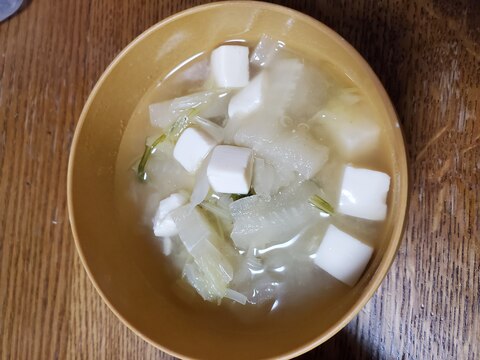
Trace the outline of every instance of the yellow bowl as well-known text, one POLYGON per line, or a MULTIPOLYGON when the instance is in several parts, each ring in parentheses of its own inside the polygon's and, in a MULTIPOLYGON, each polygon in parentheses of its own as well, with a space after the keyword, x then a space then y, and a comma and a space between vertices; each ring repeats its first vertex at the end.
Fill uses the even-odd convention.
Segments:
POLYGON ((199 6, 167 18, 146 31, 120 53, 103 74, 90 95, 79 120, 70 155, 68 175, 68 202, 71 225, 78 252, 90 278, 106 303, 125 324, 148 342, 173 355, 185 358, 220 359, 244 359, 289 358, 305 352, 323 343, 348 323, 361 309, 377 289, 389 269, 401 240, 407 204, 408 177, 405 148, 397 117, 390 101, 378 79, 365 61, 344 39, 321 23, 303 14, 281 6, 258 2, 236 2, 232 1, 199 6), (114 203, 114 176, 116 159, 123 132, 137 103, 156 79, 163 76, 184 60, 206 49, 211 49, 227 39, 257 40, 262 33, 267 33, 311 59, 329 58, 361 88, 371 101, 376 112, 384 119, 386 132, 394 160, 387 238, 381 243, 361 280, 345 297, 300 316, 287 316, 275 325, 267 322, 251 329, 214 312, 191 311, 172 294, 164 277, 152 282, 145 274, 151 265, 147 262, 141 272, 138 264, 143 263, 142 252, 135 250, 136 243, 120 231, 114 203))

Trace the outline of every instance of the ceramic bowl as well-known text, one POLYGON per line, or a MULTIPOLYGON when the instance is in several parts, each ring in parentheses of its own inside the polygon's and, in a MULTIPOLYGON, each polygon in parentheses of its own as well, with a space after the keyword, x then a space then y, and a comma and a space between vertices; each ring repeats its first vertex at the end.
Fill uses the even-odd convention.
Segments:
POLYGON ((364 59, 339 35, 315 19, 285 7, 259 2, 240 2, 231 1, 195 7, 167 18, 144 32, 122 51, 108 67, 89 96, 78 123, 70 155, 68 175, 68 202, 71 226, 78 253, 91 280, 103 299, 117 316, 132 330, 147 341, 166 352, 182 358, 221 359, 246 359, 291 358, 320 345, 344 327, 362 308, 378 288, 393 261, 401 239, 407 205, 407 191, 408 179, 405 148, 397 116, 383 87, 364 59), (286 43, 288 47, 313 59, 328 58, 360 87, 369 98, 375 110, 385 123, 385 132, 395 159, 390 195, 391 203, 388 219, 388 232, 375 253, 360 281, 344 297, 302 313, 284 317, 275 323, 266 321, 252 328, 230 318, 220 311, 193 311, 172 293, 167 280, 155 274, 155 265, 144 260, 148 254, 142 252, 140 244, 121 231, 115 209, 114 178, 116 159, 123 132, 138 102, 156 79, 163 77, 184 60, 202 51, 213 49, 225 40, 240 39, 256 41, 263 32, 286 43))

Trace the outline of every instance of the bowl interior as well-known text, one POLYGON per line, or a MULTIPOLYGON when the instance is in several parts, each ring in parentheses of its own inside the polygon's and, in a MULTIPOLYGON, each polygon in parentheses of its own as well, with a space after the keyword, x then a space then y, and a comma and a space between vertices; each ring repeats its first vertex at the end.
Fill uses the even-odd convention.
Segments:
POLYGON ((97 289, 116 314, 140 335, 168 352, 184 357, 216 359, 266 358, 295 355, 325 341, 349 321, 373 294, 388 270, 401 237, 407 197, 407 174, 404 144, 395 113, 382 87, 369 67, 347 43, 332 31, 307 16, 282 7, 260 3, 242 2, 228 2, 194 8, 161 22, 144 33, 120 54, 106 71, 93 91, 83 111, 73 144, 69 172, 69 209, 74 236, 82 260, 97 289), (115 209, 114 178, 116 158, 123 132, 139 100, 158 77, 164 76, 182 61, 202 51, 208 51, 227 39, 257 40, 262 33, 267 33, 285 42, 287 46, 314 59, 329 58, 366 92, 378 116, 385 119, 385 130, 395 159, 389 216, 389 231, 360 282, 343 298, 322 307, 309 309, 298 316, 285 317, 281 323, 260 325, 254 329, 242 327, 220 314, 185 311, 185 306, 169 291, 162 276, 153 282, 145 273, 150 265, 142 262, 142 251, 135 248, 135 242, 121 231, 115 209))

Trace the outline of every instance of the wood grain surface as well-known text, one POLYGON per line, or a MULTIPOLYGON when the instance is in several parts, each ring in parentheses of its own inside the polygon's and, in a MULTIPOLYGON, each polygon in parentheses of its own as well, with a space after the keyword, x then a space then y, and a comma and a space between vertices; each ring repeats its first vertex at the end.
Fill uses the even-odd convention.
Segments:
MULTIPOLYGON (((311 15, 334 29, 354 45, 373 67, 393 100, 404 128, 411 168, 411 200, 404 240, 390 272, 375 296, 352 322, 336 336, 300 359, 480 359, 480 225, 479 221, 480 179, 480 1, 418 0, 352 0, 296 1, 277 1, 311 15)), ((0 359, 173 359, 142 340, 125 327, 104 304, 89 281, 76 253, 69 226, 66 202, 66 177, 69 149, 77 120, 87 96, 102 72, 120 50, 145 29, 169 15, 205 1, 113 0, 30 0, 19 14, 0 24, 0 359)))

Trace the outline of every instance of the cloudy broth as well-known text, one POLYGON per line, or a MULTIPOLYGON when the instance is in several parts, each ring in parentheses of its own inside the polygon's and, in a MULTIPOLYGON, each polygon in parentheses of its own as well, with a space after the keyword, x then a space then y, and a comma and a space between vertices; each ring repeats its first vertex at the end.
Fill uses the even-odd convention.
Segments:
MULTIPOLYGON (((351 288, 313 264, 313 259, 329 224, 335 225, 376 250, 386 238, 386 221, 370 221, 336 213, 332 216, 322 216, 299 229, 294 229, 288 237, 279 242, 274 241, 265 246, 254 247, 247 250, 236 248, 230 240, 229 249, 222 252, 231 264, 236 275, 232 283, 236 290, 244 293, 251 300, 244 305, 223 298, 220 304, 204 301, 182 277, 182 265, 187 256, 183 244, 175 234, 167 246, 163 238, 156 237, 152 231, 152 221, 159 201, 180 190, 191 192, 195 185, 195 178, 161 151, 149 160, 150 175, 147 182, 140 182, 135 172, 147 138, 159 135, 163 131, 150 123, 149 105, 201 91, 211 87, 209 64, 210 53, 203 53, 193 56, 171 71, 167 77, 156 81, 139 102, 126 127, 119 150, 116 166, 115 190, 119 222, 122 231, 128 235, 128 246, 135 255, 131 257, 144 259, 136 264, 143 277, 153 284, 157 282, 168 282, 171 293, 186 310, 218 313, 239 323, 251 324, 268 319, 272 321, 304 315, 323 304, 330 304, 333 299, 341 298, 351 288), (261 260, 254 264, 241 260, 246 256, 261 260), (243 283, 249 278, 249 285, 243 283)), ((323 199, 334 205, 338 201, 343 166, 348 165, 375 170, 393 175, 393 155, 385 135, 384 123, 373 112, 367 98, 349 78, 327 60, 316 64, 286 48, 282 48, 282 58, 298 60, 315 74, 306 74, 304 80, 309 82, 306 92, 296 92, 296 96, 319 103, 317 107, 309 110, 298 119, 294 119, 295 115, 288 113, 279 125, 288 128, 293 134, 306 133, 322 146, 328 148, 328 159, 319 172, 312 176, 311 181, 321 189, 323 199), (353 123, 359 116, 373 122, 380 130, 379 139, 374 148, 353 158, 346 156, 329 134, 322 119, 330 116, 351 116, 353 123), (322 99, 312 93, 312 89, 322 93, 322 99)), ((251 66, 250 73, 251 78, 262 71, 261 67, 251 66)), ((207 212, 206 216, 213 224, 216 220, 207 212)), ((251 53, 256 44, 249 44, 251 53)), ((386 203, 390 207, 390 196, 386 203)), ((228 236, 229 229, 223 229, 228 236)))

